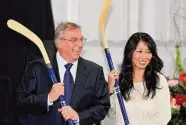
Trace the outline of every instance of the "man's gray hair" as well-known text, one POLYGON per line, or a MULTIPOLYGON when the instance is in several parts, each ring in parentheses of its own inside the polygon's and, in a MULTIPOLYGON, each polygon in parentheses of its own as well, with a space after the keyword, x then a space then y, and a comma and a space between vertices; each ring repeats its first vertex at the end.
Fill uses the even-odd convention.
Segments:
POLYGON ((57 27, 55 31, 54 40, 56 44, 56 39, 62 34, 63 34, 65 30, 71 30, 79 28, 81 28, 81 26, 75 23, 71 22, 64 22, 60 23, 57 27))

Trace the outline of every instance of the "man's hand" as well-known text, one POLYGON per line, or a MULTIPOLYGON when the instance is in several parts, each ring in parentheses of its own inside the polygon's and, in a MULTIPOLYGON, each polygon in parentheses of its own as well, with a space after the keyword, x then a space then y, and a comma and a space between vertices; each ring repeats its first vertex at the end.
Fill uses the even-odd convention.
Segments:
POLYGON ((61 113, 65 120, 66 120, 70 119, 74 121, 74 120, 78 120, 78 115, 76 111, 74 110, 69 106, 65 106, 57 110, 60 112, 61 112, 61 113))
POLYGON ((48 96, 49 98, 49 102, 52 102, 57 100, 58 99, 60 95, 64 95, 64 84, 62 83, 57 83, 53 85, 48 96))

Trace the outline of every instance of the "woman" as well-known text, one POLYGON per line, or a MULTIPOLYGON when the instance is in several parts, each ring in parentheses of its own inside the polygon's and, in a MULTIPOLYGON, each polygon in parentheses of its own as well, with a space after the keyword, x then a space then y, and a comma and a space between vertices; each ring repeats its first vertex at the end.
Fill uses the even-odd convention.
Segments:
POLYGON ((124 125, 124 123, 118 101, 114 92, 114 87, 115 79, 119 79, 120 90, 123 96, 130 125, 166 125, 171 117, 170 99, 170 95, 166 78, 160 73, 163 66, 162 60, 158 57, 156 45, 153 39, 146 33, 137 32, 131 36, 126 44, 124 51, 124 56, 119 77, 117 72, 115 71, 110 72, 109 75, 108 80, 109 92, 112 93, 111 100, 111 108, 108 115, 110 117, 116 116, 116 125, 124 125))

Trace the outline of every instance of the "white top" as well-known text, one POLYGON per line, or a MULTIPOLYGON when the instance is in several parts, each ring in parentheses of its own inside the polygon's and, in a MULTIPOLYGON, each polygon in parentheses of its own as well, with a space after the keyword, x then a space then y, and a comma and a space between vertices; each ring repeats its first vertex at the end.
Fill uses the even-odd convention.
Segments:
MULTIPOLYGON (((167 125, 171 117, 170 95, 166 78, 163 75, 159 74, 158 75, 160 78, 160 87, 163 89, 158 89, 156 90, 156 94, 152 100, 151 98, 145 99, 143 97, 143 93, 146 88, 144 87, 143 83, 134 83, 134 90, 133 88, 130 94, 131 98, 128 102, 124 101, 125 106, 127 113, 129 121, 129 125, 167 125)), ((108 116, 110 118, 116 117, 116 121, 115 125, 124 125, 124 122, 120 108, 117 98, 116 94, 113 94, 111 97, 111 107, 109 111, 108 116)))

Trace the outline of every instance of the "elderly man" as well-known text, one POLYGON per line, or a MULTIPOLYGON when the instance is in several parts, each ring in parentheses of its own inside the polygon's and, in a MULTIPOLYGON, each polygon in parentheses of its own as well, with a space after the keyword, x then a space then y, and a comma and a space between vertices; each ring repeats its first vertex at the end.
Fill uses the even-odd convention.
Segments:
POLYGON ((55 50, 48 52, 49 56, 57 78, 60 83, 53 84, 48 75, 47 67, 44 63, 44 60, 40 58, 29 63, 26 69, 26 71, 21 83, 17 90, 17 103, 18 105, 24 113, 23 120, 23 125, 67 125, 66 120, 70 119, 73 120, 76 125, 91 125, 100 121, 105 117, 110 107, 109 95, 102 67, 98 65, 93 62, 83 59, 80 55, 84 45, 85 39, 82 34, 80 26, 74 23, 70 22, 66 22, 58 25, 55 32, 55 42, 56 46, 55 50), (64 96, 68 106, 60 107, 59 96, 64 96), (71 78, 70 82, 66 82, 67 71, 71 78))

